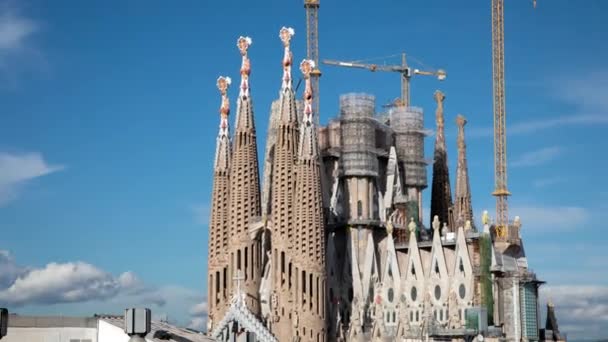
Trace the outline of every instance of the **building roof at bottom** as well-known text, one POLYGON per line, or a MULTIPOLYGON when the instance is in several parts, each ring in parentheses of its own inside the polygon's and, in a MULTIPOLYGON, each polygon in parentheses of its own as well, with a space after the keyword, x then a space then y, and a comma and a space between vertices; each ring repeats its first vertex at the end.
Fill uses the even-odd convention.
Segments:
MULTIPOLYGON (((162 342, 211 342, 216 340, 202 333, 198 333, 191 330, 180 328, 165 322, 155 321, 151 321, 151 332, 145 337, 147 341, 162 342), (154 337, 157 331, 164 331, 171 335, 170 339, 164 338, 154 337)), ((121 329, 124 329, 124 321, 123 317, 117 316, 103 316, 105 317, 100 317, 100 319, 121 329)))

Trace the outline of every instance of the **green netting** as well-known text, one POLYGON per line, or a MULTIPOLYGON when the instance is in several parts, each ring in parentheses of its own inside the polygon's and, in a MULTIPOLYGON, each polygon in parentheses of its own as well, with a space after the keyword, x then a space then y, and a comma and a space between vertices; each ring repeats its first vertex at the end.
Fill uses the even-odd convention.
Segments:
POLYGON ((417 225, 416 231, 416 235, 419 239, 420 234, 421 224, 419 216, 419 206, 417 201, 408 201, 406 205, 406 209, 407 213, 408 223, 413 216, 414 220, 414 221, 417 225))
POLYGON ((491 275, 490 271, 491 261, 491 254, 492 242, 489 234, 485 233, 479 238, 480 250, 480 264, 481 300, 482 306, 487 307, 488 321, 489 325, 493 324, 493 296, 491 275))

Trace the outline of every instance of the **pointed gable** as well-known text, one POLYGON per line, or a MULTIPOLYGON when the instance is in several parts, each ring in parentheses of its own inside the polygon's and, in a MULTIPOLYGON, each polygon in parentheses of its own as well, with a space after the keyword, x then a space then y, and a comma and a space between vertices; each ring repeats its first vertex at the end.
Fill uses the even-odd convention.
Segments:
POLYGON ((433 240, 429 267, 427 272, 428 278, 433 278, 435 277, 447 280, 449 276, 446 264, 442 246, 441 239, 438 229, 434 229, 433 240))

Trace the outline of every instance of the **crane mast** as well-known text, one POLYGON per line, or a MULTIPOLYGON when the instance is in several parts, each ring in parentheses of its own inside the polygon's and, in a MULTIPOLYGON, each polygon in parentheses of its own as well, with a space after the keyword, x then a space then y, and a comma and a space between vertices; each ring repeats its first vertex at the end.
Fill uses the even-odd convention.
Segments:
POLYGON ((319 101, 319 79, 321 75, 321 72, 319 68, 319 57, 318 34, 318 12, 320 4, 320 0, 304 0, 304 6, 306 10, 307 42, 307 59, 314 61, 315 65, 314 69, 310 74, 311 85, 314 93, 312 105, 316 127, 319 127, 320 108, 319 101))
POLYGON ((504 0, 492 0, 492 36, 493 66, 493 103, 494 119, 495 187, 493 194, 496 198, 496 231, 498 237, 503 238, 506 236, 509 222, 508 215, 508 208, 507 199, 510 194, 507 187, 506 135, 505 94, 504 63, 504 0))

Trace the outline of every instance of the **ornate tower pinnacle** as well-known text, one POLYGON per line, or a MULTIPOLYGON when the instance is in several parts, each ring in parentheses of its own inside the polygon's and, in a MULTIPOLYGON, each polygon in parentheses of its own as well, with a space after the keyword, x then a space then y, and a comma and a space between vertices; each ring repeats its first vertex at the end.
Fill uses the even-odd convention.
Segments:
MULTIPOLYGON (((258 316, 260 310, 259 301, 259 287, 261 276, 260 262, 256 262, 260 248, 260 241, 249 236, 249 225, 252 219, 261 215, 261 204, 259 186, 259 177, 256 133, 254 121, 254 115, 251 97, 249 91, 249 83, 250 63, 247 57, 247 50, 252 40, 245 37, 240 37, 237 44, 242 58, 240 95, 238 99, 233 151, 230 172, 230 244, 227 248, 230 262, 230 268, 227 277, 231 279, 241 271, 245 276, 242 290, 247 296, 246 304, 250 311, 258 316)), ((235 291, 234 286, 230 282, 231 295, 235 291)))
MULTIPOLYGON (((452 207, 451 185, 450 185, 446 146, 444 132, 444 108, 443 103, 445 96, 441 91, 437 90, 434 94, 434 98, 437 103, 436 118, 436 124, 437 128, 435 144, 432 187, 431 210, 431 220, 433 220, 434 216, 438 216, 440 222, 450 222, 450 211, 452 207)), ((450 228, 455 230, 455 226, 450 228)))
POLYGON ((312 106, 313 100, 313 91, 310 76, 315 67, 315 61, 311 60, 304 59, 300 65, 300 69, 302 72, 305 80, 304 101, 305 106, 304 109, 304 114, 303 120, 305 123, 312 122, 312 118, 313 110, 312 106))
POLYGON ((222 76, 217 79, 217 86, 220 91, 221 96, 219 133, 217 139, 214 166, 214 172, 211 215, 209 228, 208 291, 210 317, 209 322, 210 328, 221 320, 225 314, 226 304, 229 299, 227 291, 230 282, 225 275, 229 266, 227 250, 229 243, 229 213, 228 209, 230 188, 229 173, 231 158, 228 118, 230 111, 230 106, 227 91, 231 83, 231 78, 222 76))
POLYGON ((243 98, 247 98, 249 95, 249 77, 251 70, 250 61, 247 54, 248 50, 252 43, 252 39, 249 37, 245 37, 241 36, 237 41, 237 47, 239 48, 242 58, 242 62, 240 71, 241 79, 241 83, 240 88, 239 97, 243 98))
POLYGON ((473 214, 472 209, 470 187, 469 183, 468 170, 466 155, 466 148, 464 131, 464 127, 467 122, 466 118, 462 115, 458 115, 456 121, 458 128, 458 139, 457 137, 458 153, 457 178, 456 183, 456 195, 455 218, 464 222, 469 221, 473 222, 473 214))
POLYGON ((437 103, 436 116, 436 123, 437 129, 436 140, 436 146, 440 147, 444 150, 446 149, 445 145, 444 128, 444 107, 443 102, 446 97, 441 91, 437 90, 434 94, 434 98, 437 103))
POLYGON ((292 53, 290 49, 290 42, 292 37, 295 33, 294 29, 290 27, 282 27, 280 31, 279 36, 284 46, 283 71, 283 79, 282 90, 291 89, 292 85, 291 76, 291 67, 293 59, 292 53))
POLYGON ((230 103, 229 99, 227 95, 227 91, 231 83, 231 78, 229 77, 220 76, 217 81, 217 86, 220 91, 221 95, 220 118, 220 136, 227 136, 229 132, 228 131, 228 117, 230 113, 230 103))
POLYGON ((304 113, 300 129, 299 153, 295 169, 296 179, 294 202, 296 205, 294 218, 295 236, 293 247, 293 263, 295 267, 295 283, 309 282, 307 287, 296 286, 295 301, 292 305, 298 319, 294 320, 292 334, 306 336, 312 332, 312 336, 326 336, 326 323, 324 317, 326 308, 324 290, 326 282, 325 261, 325 221, 323 207, 321 181, 321 166, 316 133, 313 117, 313 93, 311 84, 310 75, 315 66, 313 60, 303 60, 300 65, 300 69, 306 82, 304 93, 304 113))
POLYGON ((294 324, 292 320, 297 318, 292 295, 295 290, 297 269, 294 264, 295 260, 294 244, 301 243, 295 239, 296 229, 295 217, 298 206, 294 201, 296 194, 296 162, 298 158, 298 119, 295 96, 291 84, 291 75, 292 55, 288 45, 294 30, 283 27, 279 35, 284 47, 282 86, 279 98, 279 113, 276 125, 276 141, 274 147, 274 157, 272 161, 271 192, 271 210, 272 224, 271 245, 274 256, 271 265, 272 285, 271 314, 274 322, 271 328, 276 337, 281 341, 288 341, 296 333, 292 331, 294 324))

